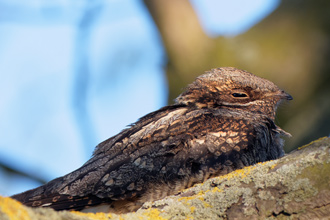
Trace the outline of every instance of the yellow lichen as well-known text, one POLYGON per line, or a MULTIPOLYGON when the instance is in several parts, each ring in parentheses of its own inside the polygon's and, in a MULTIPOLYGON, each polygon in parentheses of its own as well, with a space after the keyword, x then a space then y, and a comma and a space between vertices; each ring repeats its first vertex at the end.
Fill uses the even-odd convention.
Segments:
POLYGON ((87 217, 94 220, 110 220, 108 219, 112 218, 111 214, 107 213, 85 213, 77 211, 71 211, 71 213, 73 213, 77 215, 87 217))
POLYGON ((191 213, 193 213, 195 211, 196 207, 192 206, 190 208, 191 213))
POLYGON ((270 169, 272 170, 273 169, 276 167, 277 163, 274 163, 276 164, 271 165, 270 169))
POLYGON ((218 178, 230 180, 231 179, 237 177, 239 177, 243 179, 249 175, 251 171, 255 169, 257 167, 253 166, 248 166, 250 167, 246 167, 242 169, 236 170, 223 176, 222 176, 218 178))
POLYGON ((146 210, 143 215, 147 217, 148 220, 166 220, 158 214, 160 214, 160 211, 157 209, 150 208, 146 210))
POLYGON ((186 202, 190 200, 194 199, 192 195, 191 197, 186 197, 178 198, 178 201, 182 202, 186 202))
POLYGON ((328 137, 322 137, 309 143, 300 147, 298 147, 298 150, 300 150, 309 146, 315 143, 327 138, 328 137))
POLYGON ((182 197, 177 200, 179 201, 183 201, 181 202, 187 203, 189 201, 197 198, 201 200, 205 200, 204 199, 203 197, 205 193, 211 191, 209 190, 205 191, 200 191, 196 194, 192 196, 186 197, 182 197))
POLYGON ((20 203, 15 200, 12 199, 7 197, 0 197, 0 208, 3 213, 7 215, 10 220, 29 220, 31 219, 25 207, 20 203))
POLYGON ((211 190, 201 191, 203 190, 199 191, 196 195, 198 198, 198 196, 202 196, 206 193, 210 191, 211 190))
POLYGON ((204 201, 203 202, 203 206, 206 208, 212 208, 214 207, 210 204, 204 201))
POLYGON ((211 192, 214 193, 218 192, 222 192, 224 190, 219 189, 218 187, 214 187, 211 192))

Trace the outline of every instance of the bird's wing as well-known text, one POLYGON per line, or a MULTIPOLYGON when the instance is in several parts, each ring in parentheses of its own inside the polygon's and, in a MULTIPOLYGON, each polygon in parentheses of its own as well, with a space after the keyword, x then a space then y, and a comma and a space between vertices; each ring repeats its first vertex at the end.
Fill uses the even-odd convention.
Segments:
POLYGON ((58 210, 65 209, 74 209, 78 210, 84 207, 120 200, 138 200, 142 197, 146 200, 158 199, 158 198, 190 186, 197 182, 201 182, 207 178, 255 163, 256 152, 247 150, 253 145, 256 130, 250 120, 238 119, 225 112, 213 112, 207 109, 202 109, 190 111, 187 107, 179 107, 175 108, 171 106, 146 116, 130 128, 125 130, 116 136, 105 141, 98 146, 92 158, 77 170, 63 177, 56 179, 41 187, 13 197, 27 204, 34 206, 47 206, 58 210), (164 184, 168 189, 161 189, 164 184), (161 195, 152 195, 152 193, 161 195))

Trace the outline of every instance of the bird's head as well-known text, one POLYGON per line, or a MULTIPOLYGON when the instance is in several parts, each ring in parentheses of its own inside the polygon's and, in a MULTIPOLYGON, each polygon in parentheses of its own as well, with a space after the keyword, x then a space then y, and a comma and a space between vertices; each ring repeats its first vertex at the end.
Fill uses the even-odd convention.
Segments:
POLYGON ((189 85, 181 95, 176 99, 176 103, 194 106, 197 108, 221 108, 240 109, 255 113, 264 114, 273 119, 275 118, 275 112, 278 105, 282 100, 291 100, 292 98, 289 94, 280 89, 273 83, 265 79, 256 76, 248 72, 231 67, 225 67, 221 68, 213 69, 198 77, 193 83, 189 85))

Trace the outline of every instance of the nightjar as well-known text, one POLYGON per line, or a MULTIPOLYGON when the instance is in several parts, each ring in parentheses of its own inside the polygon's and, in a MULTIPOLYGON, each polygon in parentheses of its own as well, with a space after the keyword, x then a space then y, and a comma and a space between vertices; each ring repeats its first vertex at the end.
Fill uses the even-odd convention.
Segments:
POLYGON ((269 81, 258 77, 248 72, 230 67, 225 67, 211 70, 200 76, 191 84, 175 99, 175 104, 164 107, 143 117, 126 129, 98 145, 90 159, 78 169, 62 177, 55 179, 39 187, 11 197, 28 206, 37 207, 50 207, 56 210, 77 210, 95 212, 101 211, 106 212, 123 213, 137 210, 144 202, 157 200, 169 195, 174 194, 197 183, 201 183, 209 178, 220 175, 260 162, 275 159, 284 155, 282 136, 291 136, 274 124, 276 108, 282 100, 292 100, 291 96, 269 81))

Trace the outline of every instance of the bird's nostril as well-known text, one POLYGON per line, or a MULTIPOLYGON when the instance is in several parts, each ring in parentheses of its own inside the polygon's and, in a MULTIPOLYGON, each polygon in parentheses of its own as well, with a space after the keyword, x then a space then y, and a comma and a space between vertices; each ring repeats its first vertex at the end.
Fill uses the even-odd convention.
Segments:
POLYGON ((284 91, 282 91, 282 94, 285 99, 289 100, 293 100, 293 97, 289 94, 284 91))
POLYGON ((287 94, 287 98, 286 96, 287 100, 293 100, 293 97, 291 95, 287 94))

